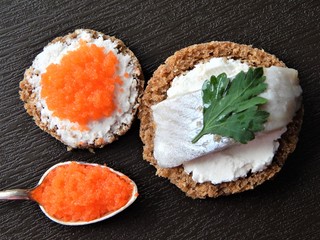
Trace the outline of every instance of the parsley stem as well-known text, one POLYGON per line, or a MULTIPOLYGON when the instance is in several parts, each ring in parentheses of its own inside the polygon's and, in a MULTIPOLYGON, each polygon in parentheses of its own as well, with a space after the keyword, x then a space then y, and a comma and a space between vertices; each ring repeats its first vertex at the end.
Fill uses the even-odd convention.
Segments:
POLYGON ((205 129, 202 129, 192 141, 193 145, 194 144, 199 141, 200 138, 204 135, 205 135, 204 131, 203 130, 205 129))

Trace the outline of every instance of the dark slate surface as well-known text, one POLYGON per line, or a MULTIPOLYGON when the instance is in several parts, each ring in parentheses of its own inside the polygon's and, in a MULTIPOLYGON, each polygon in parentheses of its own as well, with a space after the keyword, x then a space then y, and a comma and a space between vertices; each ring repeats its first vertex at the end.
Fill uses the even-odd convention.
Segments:
POLYGON ((0 202, 0 239, 188 239, 320 239, 320 151, 319 144, 320 94, 319 77, 320 5, 319 1, 192 1, 75 1, 53 1, 1 0, 0 12, 0 189, 19 188, 32 188, 47 168, 59 162, 71 159, 99 163, 104 163, 130 176, 138 185, 140 192, 138 200, 127 210, 107 221, 83 227, 68 227, 56 224, 45 217, 35 203, 26 201, 0 202), (135 122, 131 130, 116 142, 93 154, 79 150, 67 153, 65 146, 38 128, 24 110, 18 94, 18 86, 25 70, 45 45, 55 37, 67 34, 77 28, 91 28, 120 38, 133 50, 141 62, 146 79, 150 78, 156 67, 177 50, 191 44, 215 40, 227 40, 249 44, 275 54, 289 66, 299 70, 304 96, 305 114, 304 123, 297 148, 277 177, 252 191, 220 199, 193 200, 187 197, 168 181, 154 176, 155 170, 142 160, 142 144, 138 136, 139 122, 135 122))

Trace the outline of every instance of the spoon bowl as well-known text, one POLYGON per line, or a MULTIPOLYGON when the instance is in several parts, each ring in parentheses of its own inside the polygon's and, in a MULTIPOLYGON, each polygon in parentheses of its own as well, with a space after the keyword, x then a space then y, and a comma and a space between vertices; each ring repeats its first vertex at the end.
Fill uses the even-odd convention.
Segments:
MULTIPOLYGON (((83 162, 75 162, 75 163, 83 165, 93 166, 105 168, 109 170, 113 173, 117 175, 122 177, 126 177, 130 182, 133 187, 132 193, 130 198, 126 204, 120 208, 114 211, 107 213, 99 218, 88 221, 63 221, 52 216, 46 211, 44 207, 39 204, 40 208, 45 215, 50 219, 55 222, 64 225, 73 226, 77 226, 90 224, 102 221, 107 219, 121 212, 131 205, 136 199, 138 195, 138 190, 135 182, 122 173, 110 168, 103 165, 87 163, 83 162)), ((35 201, 31 194, 32 190, 36 188, 41 185, 44 180, 51 171, 60 166, 71 164, 71 163, 75 161, 69 161, 67 162, 59 163, 53 166, 46 171, 41 178, 38 183, 36 187, 32 189, 16 189, 10 190, 0 191, 0 200, 31 200, 35 201)))

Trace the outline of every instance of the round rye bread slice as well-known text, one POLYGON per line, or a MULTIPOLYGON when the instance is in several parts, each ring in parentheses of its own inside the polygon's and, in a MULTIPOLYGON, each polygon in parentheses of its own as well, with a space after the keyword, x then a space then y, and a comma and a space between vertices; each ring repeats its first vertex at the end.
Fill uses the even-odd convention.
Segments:
POLYGON ((154 166, 157 170, 156 175, 167 178, 190 197, 195 198, 217 197, 223 195, 228 195, 252 189, 267 180, 271 179, 281 168, 285 162, 289 154, 294 151, 298 140, 298 135, 301 127, 303 114, 303 106, 299 109, 291 123, 287 127, 287 131, 283 133, 279 142, 280 145, 270 165, 262 171, 254 173, 249 172, 247 176, 230 182, 225 182, 218 184, 212 184, 211 182, 197 183, 192 179, 192 173, 187 174, 182 166, 171 168, 162 168, 158 166, 153 154, 155 129, 155 125, 152 114, 151 106, 163 101, 167 98, 167 91, 171 85, 173 79, 191 69, 198 63, 207 61, 211 58, 216 57, 225 57, 239 60, 246 63, 250 66, 257 67, 265 67, 276 66, 285 67, 285 64, 273 55, 267 53, 263 50, 257 49, 250 46, 229 42, 213 42, 193 45, 180 50, 166 60, 154 73, 152 77, 149 81, 143 96, 139 110, 138 116, 141 121, 140 136, 144 145, 143 150, 143 158, 154 166))
MULTIPOLYGON (((97 31, 86 29, 78 29, 74 32, 62 37, 58 37, 48 44, 40 54, 35 59, 31 67, 25 71, 24 78, 20 83, 20 97, 28 114, 32 116, 36 124, 43 130, 62 142, 67 145, 69 150, 73 148, 100 148, 112 142, 122 135, 126 133, 131 126, 138 108, 144 85, 144 79, 141 67, 138 60, 132 51, 120 40, 112 36, 109 36, 97 31), (81 43, 90 44, 95 44, 106 51, 112 51, 120 62, 120 56, 123 62, 115 69, 124 68, 125 75, 129 82, 126 86, 127 93, 126 97, 121 100, 127 104, 125 108, 121 109, 116 109, 112 114, 113 120, 105 123, 101 123, 102 120, 97 120, 90 129, 83 133, 81 129, 76 128, 77 132, 73 131, 75 127, 70 125, 67 119, 57 119, 49 112, 52 110, 47 108, 45 101, 41 96, 41 83, 42 75, 45 71, 46 67, 52 63, 56 64, 66 52, 74 51, 81 43), (94 128, 99 129, 95 132, 92 132, 94 128), (63 120, 67 123, 62 124, 63 120), (42 62, 47 61, 47 63, 42 62)), ((123 93, 123 87, 118 93, 123 93)), ((116 98, 116 91, 113 98, 116 98)), ((103 117, 104 120, 109 117, 103 117)))

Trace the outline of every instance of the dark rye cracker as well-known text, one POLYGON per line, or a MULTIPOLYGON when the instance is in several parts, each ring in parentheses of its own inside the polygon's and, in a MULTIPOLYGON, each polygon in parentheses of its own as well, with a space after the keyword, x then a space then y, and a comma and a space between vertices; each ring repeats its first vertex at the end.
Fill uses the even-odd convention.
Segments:
POLYGON ((143 151, 143 158, 154 166, 157 170, 156 175, 167 178, 190 197, 195 198, 217 197, 223 195, 229 195, 251 189, 272 178, 281 168, 285 162, 289 154, 293 152, 296 146, 298 139, 298 135, 301 127, 303 114, 303 107, 299 110, 291 123, 287 126, 287 130, 281 137, 279 141, 280 145, 275 155, 271 164, 263 171, 254 173, 250 173, 245 177, 234 181, 217 184, 213 184, 209 182, 201 183, 197 183, 192 179, 192 175, 185 173, 182 166, 171 168, 162 168, 158 166, 153 154, 153 143, 155 131, 155 125, 153 120, 151 106, 156 104, 166 99, 168 90, 174 77, 178 76, 189 70, 193 69, 197 63, 207 61, 211 58, 216 57, 225 57, 234 59, 238 59, 254 67, 265 67, 276 66, 285 67, 285 64, 273 55, 267 53, 263 50, 257 49, 250 46, 229 42, 210 42, 208 43, 193 45, 177 51, 174 55, 169 57, 154 73, 152 77, 149 81, 143 96, 139 110, 138 116, 141 121, 140 136, 144 144, 143 151))
MULTIPOLYGON (((86 29, 81 29, 62 37, 58 37, 48 44, 49 45, 59 42, 66 43, 68 39, 74 39, 83 31, 89 33, 93 39, 97 39, 99 36, 99 34, 102 34, 104 40, 110 39, 112 42, 117 43, 117 49, 125 55, 129 55, 131 59, 130 61, 133 65, 135 69, 133 76, 134 81, 136 81, 136 91, 138 92, 138 96, 136 100, 131 107, 131 113, 133 117, 136 113, 140 103, 140 99, 143 91, 144 83, 144 79, 141 67, 138 60, 132 51, 128 48, 125 45, 122 41, 112 36, 109 36, 97 31, 86 29)), ((24 106, 28 114, 33 117, 36 124, 43 130, 51 135, 57 139, 61 141, 61 137, 56 132, 57 128, 49 129, 48 126, 41 121, 41 112, 37 109, 36 104, 39 100, 36 95, 33 91, 33 87, 31 85, 28 81, 33 75, 38 75, 39 71, 31 66, 25 71, 24 78, 20 83, 20 97, 23 102, 24 100, 24 106)), ((113 135, 109 141, 105 142, 103 138, 96 138, 93 144, 83 143, 79 143, 78 148, 99 148, 104 146, 118 139, 118 137, 126 133, 131 126, 132 122, 134 118, 132 118, 131 124, 122 124, 119 130, 113 133, 113 135)), ((67 147, 70 149, 72 147, 67 147)))

